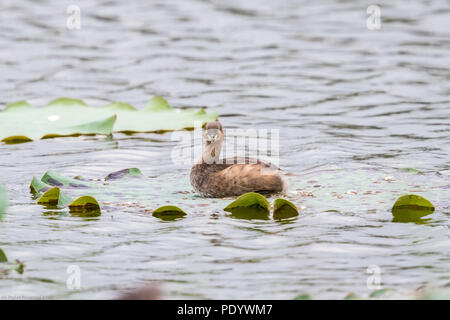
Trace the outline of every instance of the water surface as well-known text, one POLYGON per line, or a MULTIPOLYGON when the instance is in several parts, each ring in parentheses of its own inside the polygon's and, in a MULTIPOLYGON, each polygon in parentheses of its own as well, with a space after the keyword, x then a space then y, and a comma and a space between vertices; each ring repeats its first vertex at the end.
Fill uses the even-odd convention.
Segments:
POLYGON ((154 95, 163 95, 175 107, 207 107, 217 110, 225 128, 280 129, 280 166, 292 174, 293 198, 302 211, 298 218, 285 221, 233 219, 220 210, 196 205, 209 203, 186 193, 193 204, 187 218, 170 222, 161 221, 131 205, 105 207, 100 218, 84 219, 37 206, 28 191, 32 175, 40 176, 50 168, 71 176, 78 175, 98 179, 115 170, 136 166, 144 172, 149 201, 165 203, 164 195, 191 190, 188 179, 189 167, 170 162, 170 155, 175 144, 170 133, 61 138, 14 145, 0 144, 0 180, 9 192, 11 205, 0 226, 0 246, 11 259, 19 259, 27 263, 24 275, 12 274, 0 280, 0 296, 43 296, 51 298, 114 298, 119 290, 161 280, 166 298, 289 299, 303 292, 318 298, 342 299, 350 290, 364 296, 368 294, 366 269, 371 265, 380 266, 383 285, 407 293, 422 285, 440 286, 450 282, 449 202, 450 108, 450 7, 448 1, 378 2, 382 15, 381 31, 368 30, 366 25, 368 1, 150 1, 77 1, 82 13, 80 30, 66 29, 68 1, 2 1, 0 13, 0 107, 21 99, 40 106, 59 96, 77 97, 95 106, 122 100, 140 108, 154 95), (405 193, 423 194, 436 205, 436 212, 423 224, 393 222, 389 209, 397 197, 405 193), (67 267, 78 264, 82 272, 82 290, 71 291, 66 288, 67 267), (414 167, 422 175, 400 170, 414 167))

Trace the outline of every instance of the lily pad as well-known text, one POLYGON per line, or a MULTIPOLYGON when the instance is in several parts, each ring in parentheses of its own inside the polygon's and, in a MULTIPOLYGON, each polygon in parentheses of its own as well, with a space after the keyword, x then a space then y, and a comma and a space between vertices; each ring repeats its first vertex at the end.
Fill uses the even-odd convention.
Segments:
POLYGON ((49 185, 53 186, 64 187, 83 188, 87 187, 86 183, 79 180, 66 177, 52 170, 48 171, 47 171, 41 179, 42 182, 49 185))
POLYGON ((353 292, 351 292, 347 294, 344 298, 344 300, 360 300, 360 298, 353 292))
POLYGON ((266 209, 259 206, 252 206, 248 207, 236 207, 229 210, 230 213, 231 211, 230 217, 237 219, 254 220, 269 220, 270 218, 270 211, 266 210, 266 209))
POLYGON ((405 195, 397 199, 397 200, 392 208, 392 213, 394 217, 394 222, 413 222, 420 221, 422 217, 426 216, 434 212, 435 209, 432 203, 426 199, 420 196, 416 195, 405 195))
POLYGON ((427 300, 450 300, 450 290, 447 288, 430 288, 426 290, 425 290, 420 299, 427 300))
POLYGON ((8 274, 10 270, 11 271, 14 270, 21 274, 23 273, 25 265, 21 262, 17 260, 14 262, 8 262, 7 256, 6 255, 2 249, 0 249, 0 275, 3 274, 8 274))
POLYGON ((297 207, 291 202, 287 200, 283 199, 279 198, 281 199, 276 199, 274 202, 274 210, 273 215, 274 219, 284 219, 294 217, 299 215, 299 213, 297 207))
POLYGON ((390 289, 388 288, 383 288, 375 290, 370 293, 369 298, 378 298, 383 297, 386 293, 390 291, 390 289))
POLYGON ((0 249, 0 262, 7 262, 8 260, 6 255, 2 249, 0 249))
POLYGON ((232 212, 232 210, 236 209, 237 208, 241 208, 258 207, 268 212, 270 211, 270 204, 266 198, 260 194, 252 192, 248 193, 247 193, 240 196, 234 201, 224 208, 225 211, 232 212))
POLYGON ((40 108, 31 107, 25 100, 9 104, 0 114, 0 141, 7 143, 17 143, 48 138, 96 134, 109 135, 114 132, 155 132, 179 130, 189 128, 194 128, 197 123, 203 124, 207 122, 216 120, 218 116, 214 111, 208 113, 201 109, 200 111, 189 109, 174 109, 161 97, 154 97, 144 109, 138 110, 126 103, 116 102, 100 108, 87 106, 82 100, 67 98, 59 98, 40 108))
POLYGON ((0 186, 0 219, 2 215, 2 214, 6 212, 6 210, 8 203, 8 199, 6 193, 6 192, 2 186, 1 184, 0 186))
POLYGON ((142 172, 137 168, 127 168, 129 169, 125 169, 115 172, 111 173, 104 179, 107 181, 111 180, 115 180, 120 179, 126 177, 138 177, 143 176, 142 172))
POLYGON ((84 196, 77 199, 70 204, 69 203, 69 208, 71 213, 79 213, 91 216, 99 216, 100 214, 100 206, 95 198, 90 196, 84 196))
POLYGON ((183 216, 188 215, 182 210, 179 207, 171 205, 166 205, 168 206, 163 206, 153 211, 152 215, 163 220, 167 221, 176 220, 174 219, 185 217, 183 216))
POLYGON ((308 294, 300 294, 293 298, 293 300, 312 300, 312 296, 308 294))
POLYGON ((53 187, 45 183, 37 178, 33 176, 30 186, 30 192, 37 196, 51 189, 53 187))
POLYGON ((37 202, 38 204, 42 204, 58 206, 64 206, 71 202, 73 200, 63 192, 61 191, 59 187, 54 187, 44 192, 39 198, 37 202))

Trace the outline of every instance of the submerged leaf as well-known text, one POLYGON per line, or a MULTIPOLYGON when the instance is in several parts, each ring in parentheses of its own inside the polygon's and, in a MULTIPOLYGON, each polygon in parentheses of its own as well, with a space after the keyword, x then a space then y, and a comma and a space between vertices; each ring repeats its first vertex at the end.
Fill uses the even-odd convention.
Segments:
POLYGON ((344 300, 357 300, 361 299, 353 292, 351 292, 347 294, 345 298, 344 296, 344 300))
POLYGON ((15 262, 8 262, 7 256, 6 255, 2 249, 0 249, 0 275, 9 273, 9 271, 14 270, 21 274, 23 273, 25 265, 17 259, 15 262))
POLYGON ((163 206, 153 211, 152 215, 163 220, 169 221, 184 217, 186 215, 187 215, 183 210, 176 206, 170 205, 166 205, 168 206, 163 206))
POLYGON ((312 299, 311 295, 307 294, 300 294, 293 298, 293 300, 312 300, 312 299))
POLYGON ((297 207, 291 202, 287 200, 283 199, 279 198, 281 199, 276 199, 274 202, 274 210, 273 215, 274 219, 284 219, 294 217, 299 215, 299 213, 297 207))
POLYGON ((134 177, 143 176, 142 172, 137 168, 128 168, 130 169, 125 169, 108 174, 108 175, 105 179, 106 181, 120 179, 124 177, 134 177))
POLYGON ((224 209, 225 211, 232 212, 233 209, 238 208, 259 207, 267 211, 268 213, 270 210, 270 204, 266 198, 260 194, 252 192, 241 195, 236 200, 231 203, 225 208, 224 209))
POLYGON ((378 298, 384 295, 386 295, 384 294, 390 291, 390 289, 388 288, 383 288, 375 290, 370 293, 369 298, 378 298))
POLYGON ((425 300, 450 300, 450 290, 447 288, 427 288, 429 289, 425 290, 420 299, 425 300))
POLYGON ((422 217, 426 216, 434 212, 435 209, 432 203, 426 199, 420 196, 416 195, 405 195, 399 198, 398 198, 392 208, 392 213, 394 217, 394 222, 411 222, 420 221, 422 217))
POLYGON ((404 171, 415 174, 417 174, 421 173, 420 171, 414 168, 401 168, 398 170, 404 171))
POLYGON ((56 99, 43 108, 33 108, 25 101, 9 104, 0 114, 0 141, 7 143, 17 143, 48 138, 67 136, 75 136, 83 134, 98 134, 109 135, 113 132, 154 132, 178 130, 195 127, 197 123, 203 124, 207 122, 216 120, 218 116, 216 112, 197 112, 197 110, 179 109, 174 109, 162 97, 155 97, 149 103, 147 107, 141 110, 137 110, 128 104, 116 102, 102 108, 89 107, 82 101, 77 99, 63 98, 56 99))
POLYGON ((2 215, 2 214, 6 212, 6 210, 8 203, 8 199, 6 193, 6 192, 2 186, 1 184, 0 186, 0 219, 2 215))
POLYGON ((169 213, 176 212, 186 214, 183 210, 176 206, 170 205, 166 205, 168 206, 164 206, 160 207, 154 211, 153 210, 153 214, 158 213, 169 213))

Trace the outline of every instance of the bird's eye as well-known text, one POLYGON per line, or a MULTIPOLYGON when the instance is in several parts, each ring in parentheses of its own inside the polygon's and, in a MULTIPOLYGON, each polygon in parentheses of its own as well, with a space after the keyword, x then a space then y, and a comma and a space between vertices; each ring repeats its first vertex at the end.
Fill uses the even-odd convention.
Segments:
POLYGON ((217 139, 218 138, 218 134, 215 134, 214 139, 217 139))

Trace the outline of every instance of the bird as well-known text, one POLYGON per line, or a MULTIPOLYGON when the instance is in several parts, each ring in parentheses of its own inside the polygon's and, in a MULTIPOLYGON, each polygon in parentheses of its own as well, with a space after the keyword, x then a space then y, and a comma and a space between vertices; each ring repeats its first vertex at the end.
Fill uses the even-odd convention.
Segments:
POLYGON ((201 157, 192 167, 190 173, 190 182, 195 191, 204 197, 211 198, 221 198, 233 196, 238 196, 250 192, 254 192, 262 194, 286 193, 288 188, 288 181, 284 172, 274 165, 256 158, 242 157, 236 157, 224 159, 220 159, 220 155, 225 135, 221 123, 217 121, 206 123, 205 130, 203 136, 206 141, 201 157))

